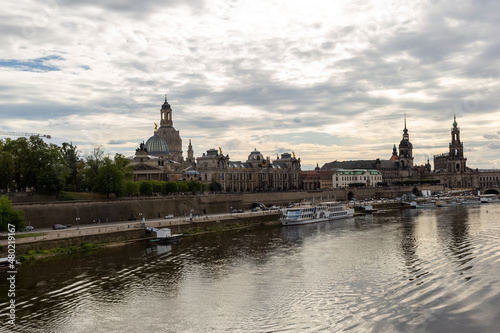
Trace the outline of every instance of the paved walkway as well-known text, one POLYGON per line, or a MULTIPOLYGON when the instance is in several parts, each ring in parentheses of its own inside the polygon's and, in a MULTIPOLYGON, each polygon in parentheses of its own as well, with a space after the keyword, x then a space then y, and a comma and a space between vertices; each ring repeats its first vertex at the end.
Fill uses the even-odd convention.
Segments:
MULTIPOLYGON (((29 243, 46 240, 60 239, 107 233, 117 232, 131 230, 146 227, 153 227, 158 228, 167 227, 171 228, 173 232, 176 232, 175 227, 180 225, 187 224, 194 222, 211 222, 236 218, 271 215, 279 213, 276 211, 262 211, 256 212, 248 211, 243 213, 221 214, 214 214, 194 217, 191 219, 188 217, 175 217, 171 219, 154 219, 146 220, 144 225, 139 221, 124 221, 76 226, 74 225, 70 228, 57 230, 47 229, 36 229, 31 233, 44 233, 44 235, 31 237, 15 238, 15 244, 29 243)), ((4 245, 8 244, 8 239, 1 239, 0 245, 4 245)), ((0 233, 4 236, 8 233, 0 233)), ((26 235, 26 232, 21 233, 26 235)))

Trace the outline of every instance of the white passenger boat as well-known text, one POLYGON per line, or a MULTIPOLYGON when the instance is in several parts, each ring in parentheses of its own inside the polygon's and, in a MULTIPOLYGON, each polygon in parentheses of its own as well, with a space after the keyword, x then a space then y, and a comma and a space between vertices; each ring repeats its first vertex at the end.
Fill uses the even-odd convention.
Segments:
POLYGON ((439 207, 457 206, 463 204, 459 201, 458 201, 454 198, 441 198, 438 200, 436 200, 436 206, 439 207))
POLYGON ((281 214, 280 221, 284 226, 299 225, 319 222, 350 217, 354 215, 354 209, 345 204, 341 204, 337 202, 325 202, 314 206, 308 205, 291 208, 283 209, 281 214))
POLYGON ((500 202, 500 196, 493 194, 486 194, 480 196, 480 202, 483 203, 496 203, 500 202))

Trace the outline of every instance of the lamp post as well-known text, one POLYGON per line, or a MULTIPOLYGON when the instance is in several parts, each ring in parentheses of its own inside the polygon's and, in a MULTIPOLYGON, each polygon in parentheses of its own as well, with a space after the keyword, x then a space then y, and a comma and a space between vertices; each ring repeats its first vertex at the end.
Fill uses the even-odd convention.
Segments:
POLYGON ((192 223, 193 211, 195 210, 191 209, 190 214, 190 220, 192 223))
POLYGON ((135 203, 139 205, 139 212, 138 212, 140 223, 143 223, 141 216, 143 215, 142 212, 142 207, 140 203, 136 202, 135 203))
POLYGON ((230 214, 232 217, 232 212, 233 208, 231 205, 230 210, 230 214))
POLYGON ((75 208, 77 212, 76 219, 75 218, 77 225, 77 231, 79 228, 79 220, 80 220, 78 208, 75 206, 73 207, 75 208))

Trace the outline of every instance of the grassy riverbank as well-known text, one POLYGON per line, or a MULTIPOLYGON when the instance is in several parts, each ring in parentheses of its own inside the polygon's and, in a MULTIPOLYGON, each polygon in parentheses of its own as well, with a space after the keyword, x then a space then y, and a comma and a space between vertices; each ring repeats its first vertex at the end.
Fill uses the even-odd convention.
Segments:
MULTIPOLYGON (((27 244, 18 244, 21 246, 16 246, 17 258, 21 261, 36 260, 49 257, 88 251, 94 250, 105 247, 126 245, 127 243, 147 240, 153 238, 151 234, 147 234, 144 229, 138 229, 125 232, 101 235, 95 235, 95 237, 75 238, 64 239, 27 244), (123 237, 126 234, 130 236, 123 237)), ((276 219, 272 219, 255 223, 251 223, 241 220, 241 224, 237 222, 224 224, 195 223, 188 225, 182 225, 182 230, 179 231, 187 237, 201 237, 205 234, 221 232, 269 228, 280 226, 280 222, 276 219)))
POLYGON ((89 251, 104 247, 106 244, 98 244, 87 243, 77 246, 61 247, 43 250, 31 250, 24 254, 18 255, 18 260, 22 262, 32 260, 53 256, 64 254, 69 254, 78 252, 82 252, 89 251))

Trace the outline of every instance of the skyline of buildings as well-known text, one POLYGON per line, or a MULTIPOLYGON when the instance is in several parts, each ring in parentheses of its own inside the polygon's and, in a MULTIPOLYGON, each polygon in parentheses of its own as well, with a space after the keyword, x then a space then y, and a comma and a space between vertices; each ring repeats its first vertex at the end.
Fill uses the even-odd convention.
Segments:
POLYGON ((467 159, 464 155, 464 145, 460 138, 460 129, 454 115, 448 152, 433 157, 434 169, 429 160, 423 165, 415 165, 413 153, 414 146, 411 142, 405 113, 403 135, 398 147, 393 146, 392 155, 387 159, 331 161, 319 168, 318 164, 314 170, 301 170, 301 158, 296 158, 295 153, 283 153, 272 161, 269 156, 265 157, 255 147, 246 160, 240 161, 231 160, 228 154, 224 155, 221 147, 209 149, 200 156, 195 157, 193 146, 190 138, 186 158, 184 158, 180 133, 174 126, 172 109, 165 94, 165 100, 160 110, 160 127, 155 123, 154 134, 137 148, 135 156, 129 158, 135 170, 135 180, 159 180, 166 181, 194 179, 207 183, 216 182, 220 183, 224 191, 284 190, 305 188, 316 189, 326 186, 335 187, 343 187, 355 180, 370 186, 375 186, 383 184, 391 185, 406 181, 431 180, 438 180, 447 187, 479 187, 482 180, 489 179, 493 185, 500 184, 499 180, 500 170, 490 171, 485 179, 486 173, 466 167, 467 159), (317 182, 310 180, 322 180, 317 182))

